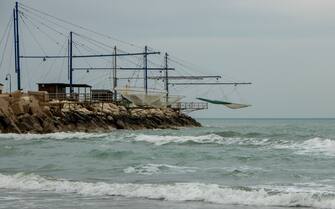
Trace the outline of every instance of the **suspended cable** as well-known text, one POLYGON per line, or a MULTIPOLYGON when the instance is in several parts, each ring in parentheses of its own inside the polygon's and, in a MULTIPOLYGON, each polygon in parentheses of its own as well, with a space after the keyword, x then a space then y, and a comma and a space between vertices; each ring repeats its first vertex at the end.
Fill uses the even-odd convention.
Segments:
MULTIPOLYGON (((30 77, 30 73, 27 73, 30 71, 23 71, 21 70, 22 75, 24 73, 26 76, 23 77, 26 78, 26 83, 28 84, 29 88, 29 89, 33 89, 31 88, 31 84, 30 80, 31 81, 30 77)), ((28 62, 29 61, 25 60, 23 61, 26 69, 29 69, 28 62)), ((26 50, 24 45, 25 44, 21 44, 22 50, 24 54, 26 54, 26 50)), ((22 29, 21 32, 22 34, 22 29)), ((20 35, 22 35, 21 33, 20 35)), ((20 42, 22 43, 22 41, 20 42)))
MULTIPOLYGON (((62 70, 64 66, 65 62, 65 59, 62 59, 61 69, 60 67, 61 70, 59 70, 58 78, 58 82, 60 82, 61 74, 62 74, 62 70)), ((66 49, 65 47, 65 51, 66 53, 66 49)), ((65 41, 65 43, 66 43, 66 42, 65 41)))
POLYGON ((22 15, 34 25, 40 29, 40 27, 33 23, 35 21, 39 23, 39 24, 52 31, 61 36, 66 37, 67 37, 67 34, 64 33, 58 30, 57 30, 53 27, 46 24, 44 20, 40 20, 36 19, 33 17, 29 15, 25 15, 27 14, 21 12, 22 15))
POLYGON ((31 35, 33 38, 33 39, 38 46, 41 50, 44 55, 47 55, 45 51, 41 45, 37 40, 35 36, 30 29, 23 18, 22 17, 21 13, 20 16, 21 19, 28 31, 31 35))
POLYGON ((180 58, 172 55, 170 55, 171 58, 176 60, 182 63, 187 63, 183 65, 185 65, 191 68, 196 67, 196 68, 200 68, 202 67, 195 64, 180 58))
MULTIPOLYGON (((75 44, 74 42, 74 47, 77 49, 79 54, 82 55, 83 55, 80 50, 77 46, 76 42, 75 44)), ((87 60, 88 59, 84 59, 84 60, 86 63, 86 65, 87 63, 89 67, 92 68, 93 68, 87 60)))
MULTIPOLYGON (((10 49, 10 56, 8 60, 9 60, 9 65, 6 72, 6 77, 8 73, 9 74, 11 75, 9 76, 13 76, 10 74, 10 69, 12 69, 12 65, 15 64, 11 61, 13 61, 12 57, 13 59, 13 53, 14 55, 13 50, 14 50, 13 47, 10 47, 11 51, 10 49)), ((12 90, 8 87, 7 91, 8 91, 12 90)))
MULTIPOLYGON (((90 53, 100 53, 100 51, 98 51, 82 43, 77 40, 75 41, 71 41, 74 43, 80 46, 86 51, 90 53)), ((107 59, 109 58, 107 57, 100 57, 100 58, 105 60, 106 62, 110 62, 110 60, 108 60, 112 58, 107 59)))
MULTIPOLYGON (((95 43, 94 45, 100 48, 102 48, 101 46, 103 46, 107 48, 111 48, 112 49, 113 47, 109 45, 105 44, 101 42, 86 36, 78 33, 74 33, 78 36, 82 38, 84 38, 88 41, 93 44, 92 42, 96 42, 95 43), (100 46, 98 46, 99 43, 100 46)), ((155 63, 150 60, 147 61, 153 65, 160 66, 159 64, 155 63)), ((56 31, 57 32, 60 34, 65 35, 61 33, 62 32, 56 31)), ((134 64, 133 62, 127 59, 129 63, 130 62, 134 64)), ((43 24, 46 26, 48 25, 43 24)), ((51 29, 50 27, 47 28, 51 29)), ((83 43, 82 45, 84 45, 83 43)))
MULTIPOLYGON (((7 36, 6 34, 7 37, 5 39, 5 43, 3 52, 1 57, 0 64, 0 68, 1 70, 1 66, 2 66, 5 55, 5 52, 7 48, 9 38, 10 34, 9 36, 10 32, 10 30, 7 30, 7 36)), ((12 25, 11 23, 10 26, 12 25)))
MULTIPOLYGON (((72 42, 79 44, 78 45, 84 48, 87 52, 94 53, 99 53, 101 52, 97 50, 92 48, 93 47, 90 47, 87 45, 77 40, 72 42)), ((108 57, 100 57, 103 59, 107 62, 109 63, 111 58, 108 59, 108 57)), ((102 47, 95 44, 92 45, 99 47, 100 48, 102 47)), ((80 38, 82 38, 81 36, 80 38)))
MULTIPOLYGON (((74 32, 76 35, 82 38, 86 39, 86 41, 88 41, 94 45, 98 47, 103 49, 102 45, 103 46, 107 48, 112 49, 113 49, 113 47, 109 45, 105 44, 101 42, 86 36, 78 33, 76 32, 74 32), (93 43, 91 42, 95 42, 95 44, 93 43)), ((92 51, 92 48, 91 48, 86 45, 81 43, 82 47, 83 46, 85 45, 86 47, 91 49, 92 51)), ((106 58, 105 60, 107 60, 106 58)), ((130 60, 129 62, 131 62, 130 60)))
MULTIPOLYGON (((79 54, 81 54, 82 56, 82 54, 79 48, 77 47, 79 46, 83 47, 84 50, 91 52, 93 51, 94 54, 94 50, 96 53, 96 50, 93 49, 78 41, 72 41, 76 44, 74 45, 77 50, 78 50, 79 54), (84 48, 85 46, 89 48, 89 50, 84 48)), ((88 64, 88 62, 85 58, 85 62, 90 66, 88 67, 93 68, 89 62, 88 64)), ((99 78, 100 76, 105 78, 106 77, 105 73, 103 76, 99 75, 99 78)), ((104 59, 108 62, 109 62, 111 61, 105 58, 104 59)), ((82 80, 84 76, 82 76, 81 78, 82 80)))
POLYGON ((121 40, 113 37, 109 35, 103 34, 99 32, 97 32, 91 29, 75 24, 63 19, 57 17, 49 14, 45 12, 39 10, 28 6, 24 4, 20 3, 20 5, 24 7, 42 14, 53 18, 59 21, 70 25, 81 29, 95 34, 103 37, 117 41, 121 43, 123 43, 129 45, 133 47, 135 47, 142 48, 132 43, 121 40))
POLYGON ((102 46, 103 46, 110 49, 114 49, 114 46, 111 46, 104 43, 96 40, 92 38, 86 36, 78 33, 73 33, 76 35, 89 41, 94 42, 101 45, 102 46))
POLYGON ((27 8, 21 7, 20 8, 24 11, 26 12, 24 13, 28 13, 31 18, 34 18, 32 17, 33 15, 35 19, 36 18, 38 18, 41 20, 39 21, 44 21, 44 22, 46 21, 54 25, 60 27, 58 28, 62 28, 65 31, 69 31, 72 29, 70 28, 64 27, 64 26, 53 21, 52 21, 44 16, 41 16, 41 15, 30 10, 25 9, 27 8), (30 15, 32 15, 31 17, 30 15))
POLYGON ((9 17, 9 20, 6 25, 3 35, 1 37, 0 43, 0 47, 1 47, 3 40, 4 40, 7 33, 7 29, 8 31, 9 29, 12 24, 12 18, 13 20, 12 16, 10 19, 9 17))
POLYGON ((39 31, 43 34, 49 39, 51 40, 59 46, 59 44, 58 40, 55 39, 48 34, 42 30, 41 30, 39 26, 38 26, 33 22, 32 21, 29 17, 28 19, 27 16, 25 16, 28 21, 39 31))
MULTIPOLYGON (((53 68, 54 64, 55 66, 56 60, 57 59, 54 59, 51 64, 49 69, 45 75, 44 76, 45 79, 49 74, 53 68)), ((58 55, 60 55, 65 48, 65 46, 67 42, 67 40, 64 40, 64 41, 60 49, 57 54, 58 55)), ((43 60, 42 60, 43 62, 45 61, 43 60)), ((63 60, 65 60, 64 58, 63 60)))

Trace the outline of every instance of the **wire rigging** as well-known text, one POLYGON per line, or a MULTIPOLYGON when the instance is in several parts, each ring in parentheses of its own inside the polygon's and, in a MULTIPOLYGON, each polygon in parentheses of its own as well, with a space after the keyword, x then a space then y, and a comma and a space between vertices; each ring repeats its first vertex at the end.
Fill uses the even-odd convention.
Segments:
MULTIPOLYGON (((10 34, 10 30, 7 30, 7 34, 5 40, 4 51, 3 49, 4 54, 3 52, 1 57, 0 64, 0 70, 1 68, 4 60, 5 54, 5 52, 7 48, 9 38, 10 34)), ((10 27, 6 28, 9 29, 9 28, 10 27)), ((11 23, 10 26, 12 25, 11 23)))
MULTIPOLYGON (((54 38, 47 34, 46 32, 42 31, 41 31, 41 27, 35 24, 33 20, 34 18, 31 18, 31 16, 28 16, 24 14, 23 15, 29 22, 30 20, 30 23, 36 27, 39 31, 43 33, 51 39, 58 45, 59 45, 59 42, 54 38)), ((35 19, 35 21, 36 21, 40 24, 46 28, 47 28, 52 31, 64 37, 66 37, 68 36, 63 33, 50 26, 49 26, 42 21, 38 20, 35 19)))
POLYGON ((11 26, 13 18, 11 18, 13 17, 9 18, 9 20, 6 25, 3 35, 1 36, 0 45, 1 47, 3 40, 4 40, 8 30, 11 26))
POLYGON ((45 21, 50 23, 53 24, 53 25, 63 29, 65 31, 69 31, 72 29, 70 28, 64 27, 64 26, 60 24, 49 19, 48 18, 48 17, 40 15, 41 14, 36 13, 33 11, 27 9, 23 7, 21 7, 19 8, 26 12, 24 13, 26 14, 28 13, 31 18, 37 19, 41 20, 45 22, 45 21), (35 17, 32 17, 33 15, 35 17), (31 14, 32 16, 30 16, 31 14))
MULTIPOLYGON (((79 55, 83 55, 80 50, 77 46, 76 42, 75 44, 74 42, 74 46, 78 51, 79 55)), ((93 68, 91 64, 86 60, 88 59, 84 59, 84 60, 89 67, 92 68, 93 68)))
MULTIPOLYGON (((49 75, 53 68, 56 62, 56 59, 54 59, 51 64, 49 70, 47 72, 44 76, 45 79, 48 75, 49 75)), ((58 55, 60 55, 63 51, 65 49, 64 55, 66 52, 65 46, 67 42, 67 40, 64 40, 63 44, 62 45, 62 46, 57 54, 58 55)), ((65 60, 66 59, 63 59, 63 63, 65 60)), ((43 59, 42 61, 44 61, 43 59)), ((62 70, 62 67, 61 68, 62 70)))
POLYGON ((97 44, 95 45, 99 44, 101 46, 108 48, 108 50, 113 49, 114 49, 114 46, 111 46, 104 43, 96 40, 92 38, 86 36, 78 33, 73 33, 76 35, 92 43, 93 42, 97 44))
POLYGON ((28 16, 25 16, 28 21, 35 27, 35 29, 42 33, 44 35, 54 43, 56 43, 56 45, 59 45, 59 43, 56 39, 52 37, 44 31, 37 25, 29 18, 26 17, 28 16))
POLYGON ((55 19, 59 21, 67 24, 81 29, 95 34, 103 37, 117 41, 121 43, 129 45, 133 47, 142 48, 135 44, 125 41, 112 37, 112 36, 101 33, 88 28, 78 25, 68 21, 55 16, 51 15, 47 13, 34 8, 28 6, 24 4, 20 3, 20 5, 24 7, 42 14, 55 19))
POLYGON ((28 31, 31 35, 33 39, 37 45, 41 50, 45 56, 47 55, 46 51, 44 49, 38 41, 35 36, 30 29, 23 18, 22 19, 22 15, 20 13, 20 18, 24 24, 28 31))

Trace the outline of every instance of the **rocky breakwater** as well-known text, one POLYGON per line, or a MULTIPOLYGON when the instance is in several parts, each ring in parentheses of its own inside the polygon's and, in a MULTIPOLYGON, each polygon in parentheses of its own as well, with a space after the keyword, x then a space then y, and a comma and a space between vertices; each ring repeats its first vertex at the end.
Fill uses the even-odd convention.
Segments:
POLYGON ((25 94, 17 92, 10 95, 6 94, 0 95, 0 133, 42 133, 65 132, 104 132, 119 129, 160 129, 184 127, 197 127, 201 125, 192 118, 186 115, 169 108, 160 109, 156 108, 148 108, 144 109, 134 108, 128 108, 110 103, 78 104, 71 102, 61 102, 57 101, 51 102, 42 102, 36 95, 30 94, 25 94))

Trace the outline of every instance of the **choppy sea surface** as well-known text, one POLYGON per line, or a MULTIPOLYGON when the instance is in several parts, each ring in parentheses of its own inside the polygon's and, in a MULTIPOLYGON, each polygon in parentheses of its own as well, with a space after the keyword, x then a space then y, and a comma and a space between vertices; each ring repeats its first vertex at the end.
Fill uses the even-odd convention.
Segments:
POLYGON ((335 119, 200 119, 203 127, 174 130, 115 131, 110 133, 60 133, 40 135, 28 134, 23 135, 11 134, 0 134, 0 208, 136 208, 241 208, 245 209, 254 208, 266 209, 299 207, 304 208, 335 208, 335 119))

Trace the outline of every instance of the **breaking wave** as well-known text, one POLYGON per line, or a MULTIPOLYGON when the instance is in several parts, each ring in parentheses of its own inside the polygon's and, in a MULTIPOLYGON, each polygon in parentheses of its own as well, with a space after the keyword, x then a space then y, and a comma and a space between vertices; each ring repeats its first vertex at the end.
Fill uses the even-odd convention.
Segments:
POLYGON ((279 145, 275 147, 281 149, 291 149, 296 150, 297 155, 298 154, 321 154, 334 157, 335 155, 335 140, 331 139, 325 139, 317 137, 311 139, 309 139, 299 143, 295 143, 283 145, 279 145))
POLYGON ((206 134, 208 135, 192 136, 174 136, 170 135, 166 136, 156 135, 137 135, 134 139, 134 141, 141 142, 145 142, 152 143, 156 145, 163 145, 172 143, 181 144, 187 143, 206 144, 220 144, 225 145, 229 144, 250 145, 265 145, 269 144, 269 139, 244 138, 235 137, 237 138, 229 137, 224 137, 214 134, 206 134))
POLYGON ((60 193, 73 193, 90 196, 122 196, 130 198, 142 198, 172 201, 201 201, 220 204, 237 205, 270 206, 284 206, 305 207, 328 208, 335 208, 335 193, 328 191, 295 191, 291 189, 278 190, 262 188, 243 188, 245 187, 235 188, 223 187, 216 184, 190 183, 160 184, 140 184, 124 183, 126 184, 112 183, 112 184, 101 182, 96 183, 78 182, 66 180, 42 177, 34 174, 29 174, 19 173, 15 175, 6 175, 0 174, 0 188, 18 190, 26 192, 29 191, 46 191, 60 193))
POLYGON ((144 164, 146 165, 132 166, 131 166, 123 170, 125 174, 126 173, 134 173, 142 175, 151 175, 163 173, 186 173, 195 172, 200 168, 192 167, 187 167, 179 166, 164 164, 144 164))
MULTIPOLYGON (((335 139, 330 139, 317 137, 305 140, 293 140, 265 138, 261 133, 249 133, 243 134, 235 132, 225 131, 227 132, 220 132, 196 136, 188 135, 183 136, 173 135, 154 135, 127 133, 94 133, 76 132, 72 133, 64 132, 45 134, 0 134, 0 139, 17 140, 88 140, 103 139, 108 142, 145 142, 160 146, 160 145, 175 144, 210 144, 229 145, 252 146, 259 146, 271 149, 287 149, 294 150, 296 154, 306 154, 323 155, 333 157, 335 157, 335 139)), ((90 154, 98 158, 121 157, 128 153, 114 153, 113 150, 104 150, 106 151, 93 150, 90 154)), ((16 151, 7 147, 3 147, 0 151, 1 152, 10 154, 16 151)))
POLYGON ((259 146, 264 147, 270 149, 286 149, 295 150, 295 154, 309 154, 324 155, 328 156, 335 157, 335 140, 317 137, 297 142, 296 140, 275 139, 263 138, 232 137, 225 137, 215 134, 211 134, 196 136, 178 136, 168 135, 164 136, 160 135, 147 135, 139 134, 141 135, 136 135, 132 141, 140 142, 144 142, 151 143, 156 145, 177 144, 185 144, 189 143, 202 144, 210 144, 229 145, 252 146, 259 146))
POLYGON ((213 134, 208 134, 210 135, 194 136, 174 136, 148 135, 139 135, 135 137, 134 141, 141 142, 147 142, 152 143, 156 145, 162 145, 172 143, 184 143, 188 142, 199 143, 222 143, 223 139, 223 137, 213 134))
POLYGON ((75 132, 57 132, 59 133, 41 134, 11 134, 13 133, 5 134, 0 134, 0 139, 5 139, 24 140, 32 140, 51 139, 59 140, 74 139, 90 139, 107 137, 110 134, 106 133, 95 133, 75 132))

